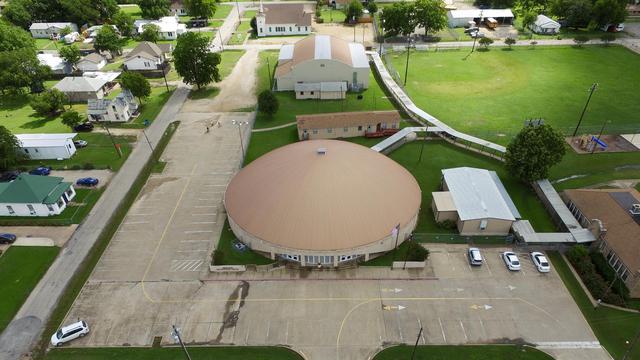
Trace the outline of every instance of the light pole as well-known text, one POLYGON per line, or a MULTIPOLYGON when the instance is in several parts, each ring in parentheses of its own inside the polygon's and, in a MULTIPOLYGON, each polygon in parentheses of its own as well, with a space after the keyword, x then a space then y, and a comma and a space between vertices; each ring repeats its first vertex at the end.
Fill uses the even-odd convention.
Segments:
POLYGON ((232 120, 232 124, 236 126, 237 126, 239 135, 241 151, 242 155, 241 161, 241 165, 243 164, 245 157, 245 153, 241 129, 242 127, 247 125, 250 123, 247 121, 240 121, 232 120))
POLYGON ((412 352, 411 359, 412 360, 414 359, 415 354, 419 341, 419 340, 421 336, 423 331, 423 327, 421 325, 417 339, 412 352))
POLYGON ((183 342, 180 335, 179 329, 174 326, 176 325, 172 325, 173 332, 172 330, 171 335, 175 340, 177 342, 179 342, 184 352, 187 359, 190 360, 191 360, 191 358, 188 352, 186 347, 183 342))
MULTIPOLYGON (((479 25, 477 29, 475 32, 471 32, 474 34, 474 40, 472 48, 471 53, 473 53, 475 49, 476 43, 478 37, 479 29, 479 25)), ((480 21, 482 21, 483 14, 483 10, 481 8, 480 15, 480 21)))
POLYGON ((410 50, 413 45, 413 39, 410 38, 412 37, 409 37, 407 45, 407 54, 405 70, 404 82, 403 86, 406 86, 408 72, 409 58, 410 50))
POLYGON ((591 98, 594 92, 597 88, 598 87, 598 83, 593 83, 589 90, 590 92, 586 103, 584 107, 576 127, 573 133, 572 137, 575 137, 583 119, 585 113, 589 104, 591 98))
POLYGON ((241 18, 240 11, 239 7, 238 0, 236 0, 236 7, 238 15, 239 23, 240 24, 242 23, 241 18))

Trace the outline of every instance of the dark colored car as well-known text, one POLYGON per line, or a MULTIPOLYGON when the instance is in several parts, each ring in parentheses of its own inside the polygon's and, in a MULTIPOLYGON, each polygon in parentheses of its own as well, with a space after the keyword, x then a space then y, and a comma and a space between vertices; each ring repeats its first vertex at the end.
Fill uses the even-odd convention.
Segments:
POLYGON ((93 130, 94 126, 92 123, 86 122, 75 126, 73 129, 77 132, 89 132, 93 130))
POLYGON ((52 167, 39 167, 35 169, 34 169, 29 172, 29 174, 33 175, 37 175, 46 176, 50 174, 51 168, 52 167))
POLYGON ((7 171, 0 176, 0 182, 7 182, 15 180, 18 176, 19 175, 19 171, 7 171))
POLYGON ((17 238, 15 234, 7 233, 0 233, 0 244, 10 244, 14 242, 15 242, 16 238, 17 238))
POLYGON ((76 185, 83 186, 95 186, 99 183, 99 179, 91 177, 87 177, 85 178, 81 178, 76 181, 76 185))
POLYGON ((83 148, 87 146, 88 144, 88 142, 84 140, 75 140, 73 143, 76 148, 83 148))

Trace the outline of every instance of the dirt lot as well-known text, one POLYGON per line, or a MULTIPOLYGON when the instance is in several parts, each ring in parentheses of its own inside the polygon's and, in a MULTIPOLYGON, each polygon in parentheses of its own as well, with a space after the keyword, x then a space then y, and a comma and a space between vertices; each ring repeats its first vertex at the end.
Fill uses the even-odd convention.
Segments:
MULTIPOLYGON (((594 153, 627 152, 638 151, 639 149, 635 146, 628 140, 624 137, 619 135, 601 135, 600 140, 607 144, 607 148, 603 149, 599 144, 594 153)), ((587 154, 592 152, 590 145, 585 148, 581 148, 581 137, 576 137, 574 138, 566 138, 567 143, 569 143, 575 152, 581 154, 587 154)))

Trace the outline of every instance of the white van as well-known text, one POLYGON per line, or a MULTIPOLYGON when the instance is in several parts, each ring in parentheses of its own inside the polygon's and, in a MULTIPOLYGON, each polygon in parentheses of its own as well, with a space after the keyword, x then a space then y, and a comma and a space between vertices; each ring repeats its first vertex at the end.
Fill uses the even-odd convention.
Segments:
POLYGON ((51 344, 54 346, 59 346, 66 342, 70 341, 79 337, 82 337, 89 333, 89 327, 85 321, 79 321, 73 324, 60 328, 56 333, 52 335, 51 340, 51 344))

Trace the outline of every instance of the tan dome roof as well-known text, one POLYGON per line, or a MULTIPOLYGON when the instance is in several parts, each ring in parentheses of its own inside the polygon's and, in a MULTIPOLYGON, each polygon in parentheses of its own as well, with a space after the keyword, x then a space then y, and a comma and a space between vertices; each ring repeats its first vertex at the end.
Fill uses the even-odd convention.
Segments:
POLYGON ((348 142, 333 140, 311 140, 291 144, 272 151, 251 163, 237 174, 230 183, 225 193, 225 204, 228 215, 242 229, 258 238, 278 246, 293 249, 324 251, 330 250, 349 249, 376 242, 390 235, 393 228, 399 223, 404 226, 417 215, 421 201, 421 193, 418 183, 406 169, 389 158, 368 148, 348 142), (326 155, 317 154, 320 148, 326 149, 326 155))

